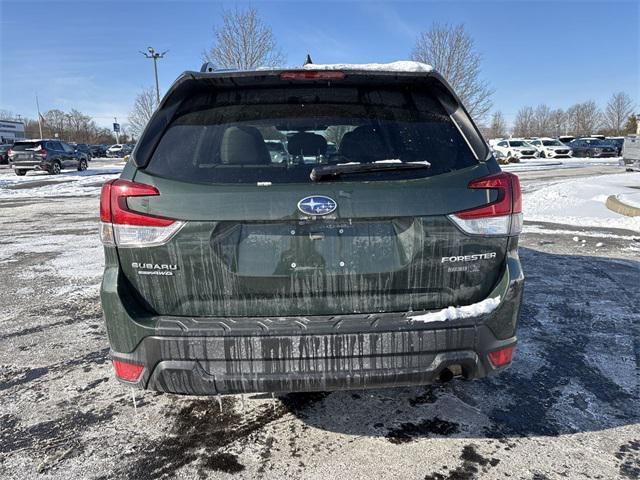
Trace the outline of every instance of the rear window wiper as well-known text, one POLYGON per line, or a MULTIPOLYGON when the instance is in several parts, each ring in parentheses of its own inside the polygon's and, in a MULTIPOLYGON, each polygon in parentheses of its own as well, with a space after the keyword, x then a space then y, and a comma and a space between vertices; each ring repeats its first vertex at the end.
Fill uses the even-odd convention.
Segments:
POLYGON ((383 160, 371 163, 360 163, 356 162, 331 165, 326 165, 313 168, 310 174, 311 181, 320 181, 324 179, 331 179, 346 174, 353 174, 371 172, 421 169, 430 168, 431 164, 427 161, 405 162, 397 160, 383 160))

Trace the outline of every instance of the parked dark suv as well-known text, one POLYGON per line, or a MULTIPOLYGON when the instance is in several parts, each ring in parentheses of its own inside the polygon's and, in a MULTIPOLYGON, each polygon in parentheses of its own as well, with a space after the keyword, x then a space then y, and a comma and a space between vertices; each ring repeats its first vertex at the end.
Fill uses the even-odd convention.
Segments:
POLYGON ((594 138, 581 138, 571 141, 568 145, 573 151, 573 157, 613 157, 617 156, 617 149, 605 140, 594 138))
POLYGON ((386 71, 308 66, 303 70, 205 73, 186 72, 173 84, 148 124, 120 178, 104 184, 101 195, 101 234, 106 260, 101 297, 116 375, 125 385, 183 394, 333 390, 421 384, 458 377, 477 378, 503 370, 512 360, 524 281, 517 250, 522 221, 520 187, 516 175, 502 172, 470 117, 442 77, 422 64, 409 63, 386 71), (274 161, 264 140, 289 134, 286 161, 274 161), (336 144, 337 154, 327 157, 327 136, 336 144))
POLYGON ((107 146, 103 144, 97 144, 95 145, 90 145, 90 150, 92 154, 92 157, 106 157, 107 155, 107 146))
POLYGON ((11 148, 13 144, 0 144, 0 164, 8 164, 8 152, 11 148))
POLYGON ((80 171, 87 169, 87 157, 83 152, 77 151, 67 143, 57 140, 44 140, 28 140, 16 142, 9 152, 9 162, 16 175, 23 176, 30 170, 42 171, 46 171, 50 174, 59 174, 63 169, 70 168, 74 168, 80 171))
POLYGON ((82 144, 70 143, 69 145, 71 146, 77 151, 85 154, 85 158, 89 161, 90 161, 93 155, 90 146, 87 144, 82 144))

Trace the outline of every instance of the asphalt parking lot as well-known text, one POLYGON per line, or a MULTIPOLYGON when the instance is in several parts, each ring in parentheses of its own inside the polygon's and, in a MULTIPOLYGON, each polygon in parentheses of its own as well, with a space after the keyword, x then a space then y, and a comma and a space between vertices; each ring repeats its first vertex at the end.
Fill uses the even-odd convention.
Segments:
MULTIPOLYGON (((284 395, 273 400, 265 395, 223 397, 221 410, 217 399, 138 392, 135 409, 131 391, 113 380, 99 299, 102 253, 97 234, 99 184, 119 170, 115 162, 92 163, 88 172, 71 172, 57 178, 28 176, 17 185, 8 170, 0 170, 0 451, 0 477, 8 479, 287 478, 404 478, 432 480, 486 478, 550 479, 561 478, 640 478, 640 232, 626 228, 592 227, 543 221, 527 222, 521 240, 521 255, 527 281, 515 362, 504 375, 479 381, 399 389, 284 395)), ((580 177, 619 172, 612 166, 521 172, 525 197, 548 185, 580 177)))

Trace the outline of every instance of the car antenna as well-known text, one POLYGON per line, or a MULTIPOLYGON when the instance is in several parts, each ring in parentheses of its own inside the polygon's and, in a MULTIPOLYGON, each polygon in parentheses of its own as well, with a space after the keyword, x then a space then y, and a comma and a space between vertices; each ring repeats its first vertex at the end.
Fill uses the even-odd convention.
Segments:
POLYGON ((313 64, 312 60, 309 53, 308 55, 307 53, 305 60, 303 64, 303 66, 305 66, 309 64, 313 64))

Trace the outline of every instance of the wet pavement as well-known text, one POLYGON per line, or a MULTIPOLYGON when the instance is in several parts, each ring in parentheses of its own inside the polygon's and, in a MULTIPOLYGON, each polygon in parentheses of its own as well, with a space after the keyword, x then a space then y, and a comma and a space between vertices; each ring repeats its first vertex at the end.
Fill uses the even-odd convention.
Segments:
MULTIPOLYGON (((527 283, 514 365, 502 375, 473 382, 455 381, 443 385, 379 390, 284 395, 272 400, 270 395, 249 395, 243 405, 240 396, 223 397, 222 410, 216 398, 177 396, 137 391, 135 410, 131 392, 113 379, 98 295, 103 253, 97 237, 97 188, 91 187, 74 196, 72 191, 43 198, 15 197, 0 199, 0 437, 0 478, 113 479, 190 478, 407 478, 424 479, 523 478, 528 479, 581 478, 640 478, 640 234, 632 231, 600 228, 586 229, 550 223, 526 223, 520 245, 527 283)), ((522 173, 523 190, 531 192, 547 182, 581 174, 573 169, 554 177, 551 171, 522 173)))

